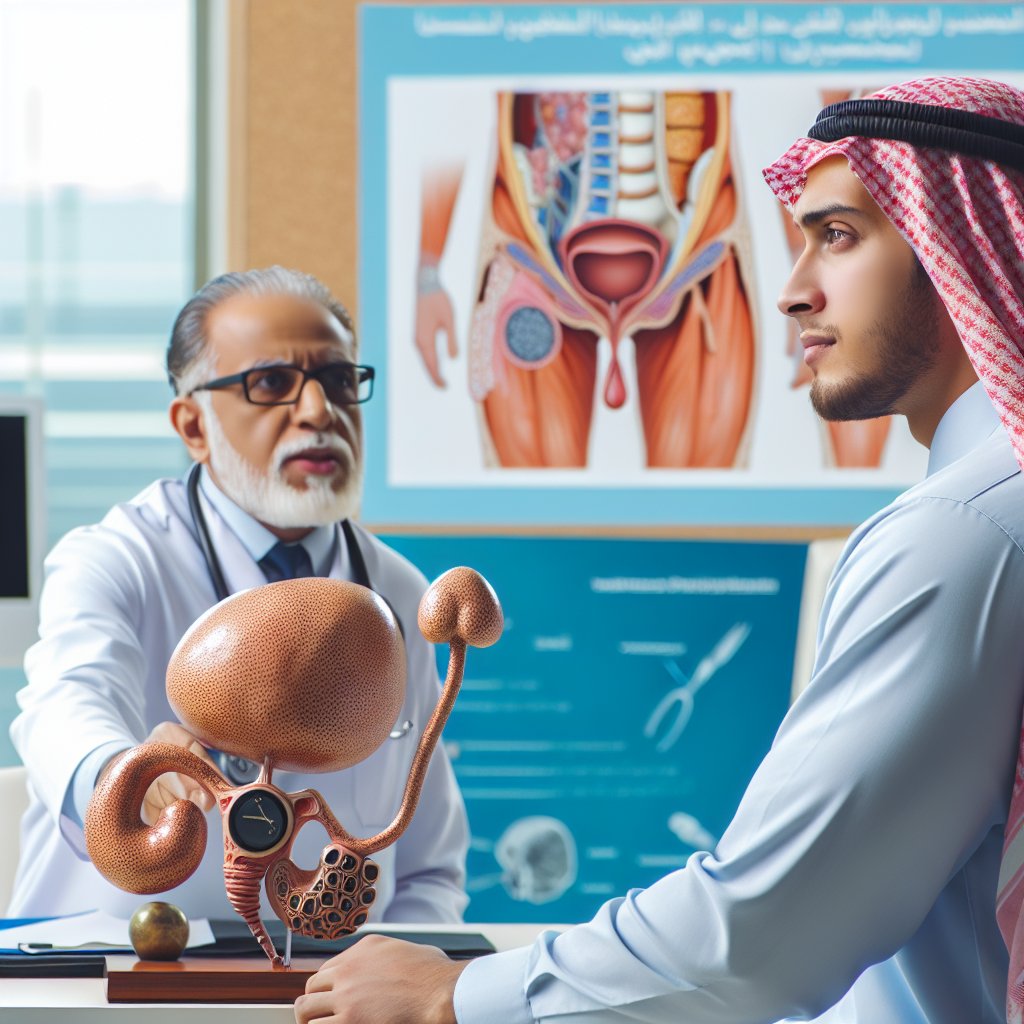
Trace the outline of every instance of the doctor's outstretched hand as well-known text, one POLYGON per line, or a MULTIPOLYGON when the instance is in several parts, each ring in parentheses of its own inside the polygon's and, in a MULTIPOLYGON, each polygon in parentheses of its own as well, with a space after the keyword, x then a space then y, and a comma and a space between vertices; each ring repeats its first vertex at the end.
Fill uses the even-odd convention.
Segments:
POLYGON ((453 1001, 457 980, 469 962, 453 962, 437 948, 371 934, 363 938, 348 950, 326 962, 322 968, 307 981, 306 994, 295 1000, 294 1011, 297 1024, 319 1021, 335 1024, 456 1024, 453 1001))
MULTIPOLYGON (((175 773, 167 773, 158 777, 147 790, 141 810, 141 817, 147 825, 154 825, 163 809, 178 800, 189 799, 205 812, 211 810, 215 804, 215 798, 190 777, 175 773)), ((177 723, 163 722, 154 728, 144 742, 167 742, 186 749, 202 759, 221 774, 205 749, 187 730, 177 723)), ((97 779, 97 784, 103 779, 117 755, 105 764, 97 779)))

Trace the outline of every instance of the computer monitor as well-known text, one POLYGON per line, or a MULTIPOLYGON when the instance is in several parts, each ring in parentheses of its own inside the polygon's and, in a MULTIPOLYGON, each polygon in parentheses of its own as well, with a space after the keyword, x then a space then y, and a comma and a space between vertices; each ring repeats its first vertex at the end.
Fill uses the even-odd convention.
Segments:
POLYGON ((0 395, 0 667, 20 667, 26 649, 37 639, 39 593, 42 585, 42 565, 46 547, 45 473, 42 424, 43 405, 41 400, 23 396, 0 395))

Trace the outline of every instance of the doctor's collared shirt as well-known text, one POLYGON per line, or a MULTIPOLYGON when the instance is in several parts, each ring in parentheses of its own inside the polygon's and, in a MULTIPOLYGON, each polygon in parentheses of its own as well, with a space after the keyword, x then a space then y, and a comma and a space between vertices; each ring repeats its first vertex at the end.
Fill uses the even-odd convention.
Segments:
MULTIPOLYGON (((217 511, 243 545, 254 562, 259 563, 278 542, 279 538, 268 529, 242 509, 219 489, 203 465, 200 472, 200 488, 204 497, 217 511)), ((304 547, 309 555, 315 576, 325 577, 330 573, 336 546, 336 525, 316 527, 297 543, 304 547)), ((345 556, 345 578, 349 578, 346 550, 345 556)))
MULTIPOLYGON (((111 754, 141 742, 157 723, 176 719, 166 697, 164 673, 175 646, 193 622, 217 601, 200 548, 182 480, 159 480, 131 501, 115 506, 99 525, 72 530, 49 554, 40 606, 40 640, 26 654, 27 687, 17 694, 22 711, 11 727, 11 737, 29 772, 30 803, 21 823, 21 855, 8 915, 26 917, 54 916, 96 909, 127 919, 139 903, 139 897, 119 890, 100 875, 87 858, 81 822, 97 771, 111 754)), ((458 921, 467 901, 464 886, 468 825, 458 786, 444 750, 438 748, 430 761, 417 810, 405 835, 377 856, 381 870, 370 920, 435 922, 458 921)), ((399 740, 388 740, 364 762, 341 771, 319 775, 277 771, 273 781, 287 791, 317 788, 341 822, 356 836, 372 836, 388 826, 397 810, 416 746, 440 694, 434 648, 415 630, 406 638, 407 688, 399 719, 414 724, 399 740)), ((268 582, 254 556, 264 554, 260 526, 206 481, 199 497, 229 591, 233 593, 268 582)), ((352 524, 372 583, 403 621, 414 622, 427 582, 414 566, 359 526, 352 524)), ((219 814, 208 813, 208 841, 202 864, 188 880, 162 897, 181 907, 191 917, 233 917, 224 889, 219 814)), ((305 538, 314 570, 336 579, 351 579, 347 549, 337 525, 318 529, 305 538)), ((323 844, 323 832, 304 828, 298 835, 293 856, 299 864, 316 862, 323 844)), ((262 913, 273 914, 263 896, 262 913)))
POLYGON ((817 653, 811 682, 789 711, 715 851, 693 853, 684 869, 605 904, 592 921, 562 934, 545 933, 531 946, 476 960, 462 973, 455 991, 458 1024, 529 1024, 534 1021, 732 1024, 815 1018, 826 1024, 1004 1024, 1008 955, 995 920, 996 885, 1019 740, 1024 693, 1024 480, 994 410, 978 383, 950 407, 935 433, 927 478, 853 532, 832 575, 819 621, 817 653))

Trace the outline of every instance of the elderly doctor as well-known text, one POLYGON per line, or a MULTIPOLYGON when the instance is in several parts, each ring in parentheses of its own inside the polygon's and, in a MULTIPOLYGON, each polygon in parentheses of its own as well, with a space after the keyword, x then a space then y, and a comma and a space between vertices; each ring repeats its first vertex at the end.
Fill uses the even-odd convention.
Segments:
MULTIPOLYGON (((417 607, 427 581, 411 564, 349 519, 360 507, 364 439, 359 404, 371 394, 373 370, 356 365, 356 340, 348 313, 315 278, 278 267, 217 278, 188 302, 177 318, 168 352, 168 372, 177 395, 169 407, 172 422, 196 463, 187 481, 164 479, 111 510, 99 525, 74 530, 57 544, 47 560, 38 641, 26 655, 27 687, 18 694, 21 713, 11 727, 12 739, 28 770, 31 802, 21 825, 21 858, 8 917, 62 915, 97 908, 127 918, 144 899, 111 886, 93 867, 85 853, 82 823, 89 797, 114 754, 147 740, 169 741, 191 749, 238 783, 255 777, 256 766, 203 749, 175 719, 165 694, 165 669, 176 644, 192 623, 223 595, 285 578, 318 575, 369 585, 389 602, 404 627, 408 662, 406 699, 393 734, 366 762, 326 776, 279 772, 274 781, 288 791, 317 787, 340 820, 356 835, 372 835, 389 822, 397 810, 416 744, 440 693, 433 648, 416 629, 417 607)), ((435 750, 414 821, 398 843, 377 855, 382 873, 371 921, 457 922, 467 901, 463 888, 468 826, 459 791, 443 748, 435 750)), ((165 774, 149 788, 142 813, 151 824, 164 806, 186 795, 208 812, 209 838, 205 858, 190 880, 162 895, 193 917, 233 917, 224 889, 219 819, 212 812, 212 799, 187 778, 165 774)), ((293 857, 300 866, 316 863, 325 837, 315 825, 300 832, 293 857)))

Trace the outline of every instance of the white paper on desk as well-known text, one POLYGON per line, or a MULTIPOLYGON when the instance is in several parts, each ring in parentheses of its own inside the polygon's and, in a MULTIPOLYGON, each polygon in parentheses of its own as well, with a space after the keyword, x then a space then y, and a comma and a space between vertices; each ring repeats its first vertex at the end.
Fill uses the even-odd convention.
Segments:
MULTIPOLYGON (((37 943, 48 943, 55 949, 93 948, 103 946, 131 949, 128 920, 113 917, 102 911, 93 911, 77 915, 49 920, 0 930, 0 949, 18 949, 20 944, 37 943)), ((187 948, 214 943, 215 939, 208 919, 189 920, 190 930, 187 948)))

